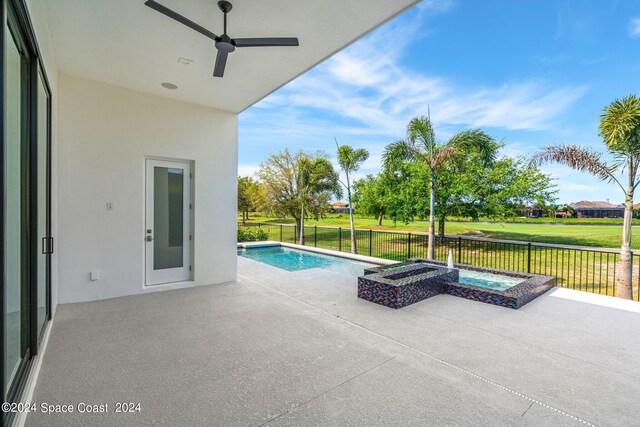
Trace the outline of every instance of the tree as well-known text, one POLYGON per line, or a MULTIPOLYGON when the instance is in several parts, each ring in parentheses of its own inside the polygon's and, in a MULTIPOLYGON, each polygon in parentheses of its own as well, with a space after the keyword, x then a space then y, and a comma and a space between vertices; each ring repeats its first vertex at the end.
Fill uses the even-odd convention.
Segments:
MULTIPOLYGON (((439 235, 444 236, 447 217, 467 217, 477 221, 482 217, 503 218, 520 215, 524 204, 534 204, 549 207, 555 200, 556 189, 551 178, 536 168, 528 165, 524 159, 505 157, 489 162, 482 161, 481 157, 471 149, 461 155, 459 160, 447 163, 436 175, 435 210, 439 235)), ((430 213, 429 186, 430 175, 420 160, 401 162, 393 171, 383 171, 376 176, 368 175, 354 184, 354 199, 359 211, 367 215, 377 216, 380 220, 382 215, 394 221, 408 223, 416 219, 428 218, 430 213)))
POLYGON ((296 220, 296 224, 299 224, 299 218, 300 212, 299 208, 298 179, 298 172, 297 168, 298 162, 304 153, 300 152, 293 154, 286 148, 284 151, 272 154, 267 159, 260 163, 259 169, 257 175, 262 183, 267 201, 267 209, 274 215, 290 216, 296 220))
POLYGON ((300 151, 294 154, 285 148, 285 150, 270 155, 265 161, 261 162, 257 175, 262 183, 268 210, 275 214, 294 218, 297 228, 301 232, 300 240, 304 245, 304 218, 310 214, 317 218, 324 213, 332 196, 336 194, 341 198, 341 193, 337 174, 328 160, 322 153, 311 154, 300 151))
POLYGON ((437 191, 435 196, 435 215, 438 221, 438 234, 444 237, 446 220, 448 216, 468 216, 476 219, 487 213, 486 204, 486 199, 492 195, 491 187, 495 180, 491 179, 497 162, 495 158, 499 149, 503 146, 491 139, 487 139, 483 144, 475 145, 471 144, 464 149, 460 149, 442 165, 440 172, 436 175, 435 180, 437 191))
POLYGON ((568 205, 563 205, 557 210, 561 212, 562 212, 568 217, 574 217, 575 215, 575 209, 573 206, 566 204, 568 205))
POLYGON ((353 185, 353 201, 358 207, 359 212, 364 215, 372 216, 378 218, 378 226, 382 226, 382 220, 386 210, 385 198, 386 194, 382 174, 376 176, 369 174, 366 177, 355 181, 353 185))
MULTIPOLYGON (((445 225, 448 217, 468 217, 475 221, 482 217, 501 218, 511 217, 519 214, 524 203, 548 205, 554 200, 555 189, 550 178, 535 168, 526 165, 523 159, 504 157, 491 161, 484 160, 482 155, 471 148, 461 153, 458 158, 448 162, 441 168, 435 178, 436 187, 435 198, 435 216, 438 226, 437 234, 441 236, 445 236, 445 225)), ((419 163, 415 167, 410 164, 406 186, 413 187, 403 198, 414 207, 410 214, 425 219, 429 214, 428 196, 423 190, 429 186, 429 175, 419 163)), ((496 153, 501 144, 495 143, 494 148, 496 153)))
POLYGON ((345 145, 340 146, 336 138, 337 156, 338 163, 345 174, 346 182, 339 181, 346 188, 349 207, 349 212, 351 236, 351 253, 356 254, 357 250, 354 219, 354 210, 352 202, 352 192, 350 175, 358 171, 362 164, 368 159, 369 155, 368 151, 364 149, 355 149, 351 146, 345 145))
POLYGON ((490 162, 495 158, 496 152, 490 148, 494 145, 494 139, 479 129, 463 131, 453 136, 447 143, 440 144, 435 141, 435 134, 430 117, 416 117, 410 121, 407 127, 407 135, 405 139, 389 144, 385 149, 383 157, 385 168, 392 169, 400 163, 408 161, 419 161, 427 171, 429 175, 429 229, 427 259, 435 259, 435 235, 434 224, 436 189, 436 174, 450 161, 454 161, 467 150, 473 149, 477 150, 485 161, 490 162))
POLYGON ((573 145, 558 145, 544 147, 532 157, 531 164, 540 165, 551 162, 563 164, 576 170, 590 173, 600 180, 617 184, 623 192, 625 200, 624 207, 624 218, 619 266, 616 279, 616 288, 615 295, 621 298, 632 299, 632 266, 631 239, 634 191, 640 183, 638 176, 638 168, 640 164, 640 99, 633 94, 620 100, 615 100, 604 109, 600 117, 599 134, 602 138, 606 149, 612 157, 612 161, 608 163, 602 160, 602 154, 585 147, 573 145), (627 175, 626 183, 621 182, 615 175, 625 171, 627 175))
POLYGON ((339 182, 339 177, 332 164, 326 157, 318 156, 313 157, 308 155, 302 157, 298 163, 298 184, 300 199, 300 223, 299 244, 304 246, 305 242, 304 222, 305 216, 305 209, 315 213, 316 217, 321 210, 328 205, 328 200, 331 195, 335 195, 340 198, 342 194, 339 182))
POLYGON ((242 214, 242 224, 245 225, 246 221, 249 217, 249 212, 256 209, 262 205, 264 201, 261 183, 250 177, 238 177, 238 209, 242 214))
POLYGON ((503 218, 517 216, 525 204, 532 204, 546 210, 555 203, 555 194, 557 190, 550 177, 538 169, 527 164, 523 159, 504 157, 494 162, 487 172, 486 176, 482 176, 478 201, 483 205, 479 211, 482 216, 487 216, 491 218, 503 218))

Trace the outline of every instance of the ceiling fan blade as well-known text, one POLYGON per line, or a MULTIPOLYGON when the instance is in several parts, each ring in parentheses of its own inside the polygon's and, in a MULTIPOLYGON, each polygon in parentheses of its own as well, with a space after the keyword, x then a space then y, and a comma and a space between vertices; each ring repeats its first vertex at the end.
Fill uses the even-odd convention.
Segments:
POLYGON ((238 47, 259 47, 282 46, 299 46, 298 38, 238 38, 233 40, 237 48, 238 47))
POLYGON ((216 61, 214 68, 213 76, 216 77, 223 77, 226 64, 227 60, 228 54, 227 52, 221 51, 219 50, 217 54, 216 61))
POLYGON ((164 6, 153 0, 146 0, 145 5, 187 26, 213 40, 218 40, 218 36, 205 28, 183 16, 164 6))

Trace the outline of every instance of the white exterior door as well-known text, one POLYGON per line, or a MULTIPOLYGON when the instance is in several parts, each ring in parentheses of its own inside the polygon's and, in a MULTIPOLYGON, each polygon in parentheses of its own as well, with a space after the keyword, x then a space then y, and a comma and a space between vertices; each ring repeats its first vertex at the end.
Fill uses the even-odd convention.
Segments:
POLYGON ((145 237, 146 267, 146 286, 190 280, 191 240, 191 176, 189 163, 146 159, 146 216, 145 237))

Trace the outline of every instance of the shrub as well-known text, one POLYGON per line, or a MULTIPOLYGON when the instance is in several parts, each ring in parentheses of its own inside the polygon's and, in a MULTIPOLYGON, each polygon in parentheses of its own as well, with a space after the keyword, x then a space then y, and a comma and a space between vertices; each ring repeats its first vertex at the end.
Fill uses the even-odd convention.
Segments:
POLYGON ((255 237, 253 231, 249 229, 238 228, 237 233, 237 241, 239 242, 254 241, 255 237))
POLYGON ((265 241, 269 239, 269 234, 266 230, 262 229, 257 229, 255 235, 255 240, 260 241, 265 241))
POLYGON ((262 229, 238 228, 237 233, 237 242, 258 241, 264 241, 269 239, 269 235, 268 232, 262 229))

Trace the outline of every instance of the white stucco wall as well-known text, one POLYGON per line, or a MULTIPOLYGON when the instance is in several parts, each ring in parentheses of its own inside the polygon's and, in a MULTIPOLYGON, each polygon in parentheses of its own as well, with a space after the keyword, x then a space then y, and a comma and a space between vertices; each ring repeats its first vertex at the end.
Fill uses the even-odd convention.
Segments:
POLYGON ((57 174, 58 198, 57 208, 58 226, 57 252, 58 264, 58 302, 63 303, 99 299, 163 289, 163 287, 144 288, 144 157, 188 160, 193 161, 194 189, 194 230, 193 273, 196 286, 236 280, 237 115, 59 73, 57 80, 58 103, 57 174), (90 281, 89 275, 92 270, 100 270, 100 281, 90 281), (106 202, 112 202, 112 211, 107 211, 106 202))

